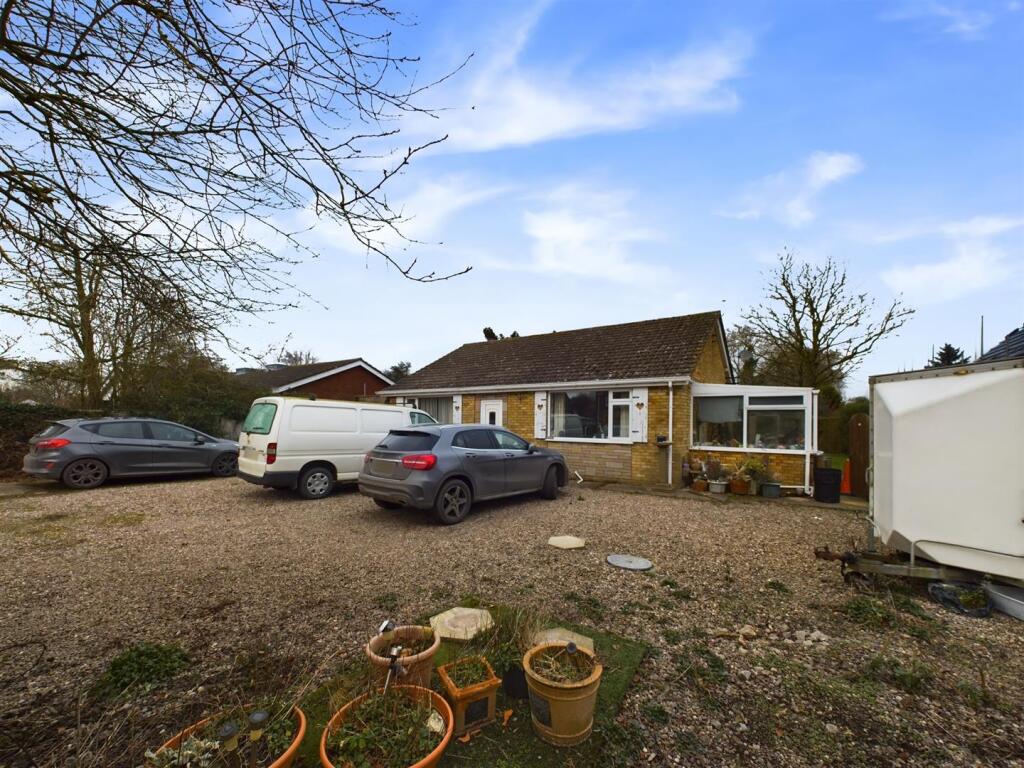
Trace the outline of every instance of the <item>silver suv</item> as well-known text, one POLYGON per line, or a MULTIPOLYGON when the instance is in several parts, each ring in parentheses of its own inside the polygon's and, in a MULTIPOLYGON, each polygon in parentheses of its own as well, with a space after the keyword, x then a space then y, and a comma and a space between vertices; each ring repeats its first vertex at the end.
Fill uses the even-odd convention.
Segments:
POLYGON ((412 507, 432 510, 442 523, 450 525, 463 521, 475 501, 538 492, 545 498, 553 500, 567 479, 566 463, 561 453, 536 446, 503 428, 485 425, 438 425, 392 430, 366 457, 359 478, 359 490, 385 508, 412 507))
POLYGON ((37 477, 59 480, 71 488, 84 489, 97 487, 111 477, 205 473, 223 477, 234 475, 237 469, 238 445, 235 441, 220 439, 176 423, 152 419, 116 418, 68 419, 54 422, 29 440, 29 453, 24 457, 23 472, 37 477))

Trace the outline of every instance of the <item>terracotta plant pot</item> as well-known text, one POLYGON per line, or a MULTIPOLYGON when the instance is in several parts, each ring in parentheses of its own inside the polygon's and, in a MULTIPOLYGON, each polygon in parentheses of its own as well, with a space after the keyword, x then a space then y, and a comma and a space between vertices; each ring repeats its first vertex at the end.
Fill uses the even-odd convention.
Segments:
MULTIPOLYGON (((296 721, 297 728, 293 739, 288 749, 268 766, 268 768, 290 768, 295 760, 299 747, 304 738, 307 725, 306 717, 300 708, 293 706, 292 714, 296 721)), ((157 752, 177 749, 181 743, 219 716, 218 714, 197 722, 187 727, 163 744, 157 752)))
MULTIPOLYGON (((590 675, 582 681, 566 683, 549 680, 537 674, 532 668, 532 660, 537 654, 566 647, 566 642, 541 643, 524 654, 523 665, 528 682, 532 724, 537 735, 544 741, 555 746, 573 746, 587 739, 592 731, 594 710, 603 669, 602 665, 596 662, 590 675)), ((594 654, 583 648, 577 648, 577 652, 594 659, 594 654)))
POLYGON ((750 491, 750 480, 734 478, 729 481, 729 485, 731 493, 741 495, 748 495, 750 491))
MULTIPOLYGON (((428 702, 440 714, 446 725, 446 730, 442 741, 427 755, 416 762, 410 764, 410 768, 432 768, 438 764, 453 735, 454 719, 452 711, 446 700, 438 693, 419 686, 397 685, 389 689, 408 696, 419 702, 428 702)), ((370 694, 366 693, 348 702, 332 716, 321 736, 319 754, 322 768, 341 768, 330 761, 327 754, 327 740, 344 722, 350 712, 359 706, 370 694)))
POLYGON ((401 658, 399 662, 405 672, 396 682, 401 684, 430 688, 433 666, 433 658, 441 644, 441 637, 429 627, 406 625, 373 637, 367 644, 365 650, 372 664, 376 667, 382 680, 386 676, 390 662, 387 653, 392 646, 412 642, 419 642, 428 637, 434 638, 432 644, 425 650, 417 654, 401 658))
POLYGON ((482 656, 462 658, 438 668, 439 677, 453 707, 455 722, 454 735, 459 736, 468 731, 478 729, 494 721, 495 717, 497 690, 503 681, 496 676, 489 662, 482 656), (481 661, 487 672, 486 679, 461 689, 450 676, 453 670, 459 666, 475 661, 481 661))
POLYGON ((706 492, 708 489, 708 481, 704 479, 695 479, 691 486, 692 490, 698 492, 706 492))

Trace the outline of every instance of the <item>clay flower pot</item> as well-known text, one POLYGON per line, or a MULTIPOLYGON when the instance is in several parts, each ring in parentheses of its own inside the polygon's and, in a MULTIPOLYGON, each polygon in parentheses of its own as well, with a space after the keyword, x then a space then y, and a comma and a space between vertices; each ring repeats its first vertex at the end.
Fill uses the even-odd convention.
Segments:
POLYGON ((523 665, 528 682, 532 724, 537 735, 544 741, 555 746, 573 746, 587 739, 592 731, 594 711, 603 668, 596 660, 593 653, 583 648, 577 648, 576 653, 585 654, 593 663, 593 670, 585 679, 574 682, 559 682, 542 677, 532 667, 532 660, 539 654, 568 647, 566 642, 541 643, 524 654, 523 665))
MULTIPOLYGON (((294 737, 288 749, 266 768, 290 768, 295 760, 299 747, 304 739, 307 723, 305 715, 299 707, 293 705, 292 714, 296 721, 296 729, 294 737)), ((157 752, 177 749, 184 741, 197 732, 202 730, 205 726, 219 716, 218 714, 197 722, 187 727, 163 744, 157 752)))
POLYGON ((439 667, 438 671, 441 682, 454 709, 455 724, 454 735, 459 736, 468 731, 480 728, 494 721, 496 708, 496 694, 503 681, 495 675, 489 662, 482 656, 463 658, 439 667), (457 667, 479 661, 486 672, 485 679, 464 687, 459 687, 451 676, 457 667))
POLYGON ((433 639, 432 643, 425 651, 399 659, 399 663, 405 671, 395 682, 404 685, 410 685, 430 688, 433 668, 433 658, 441 644, 441 637, 429 627, 410 625, 404 625, 374 637, 366 645, 366 654, 371 662, 377 669, 382 679, 386 676, 390 662, 387 653, 392 646, 421 641, 429 637, 433 639))
POLYGON ((708 481, 705 479, 696 479, 692 482, 691 489, 696 492, 708 492, 708 481))
POLYGON ((731 493, 741 495, 748 495, 750 491, 750 480, 743 478, 733 478, 729 481, 729 485, 731 493))
MULTIPOLYGON (((438 764, 453 735, 454 719, 452 711, 446 700, 438 693, 419 686, 397 685, 391 687, 390 691, 403 694, 420 702, 429 702, 432 708, 440 714, 445 723, 446 731, 440 743, 427 755, 416 762, 410 764, 410 768, 432 768, 438 764)), ((365 693, 347 703, 333 715, 321 735, 319 753, 322 768, 343 768, 332 763, 327 754, 327 743, 329 738, 345 721, 349 714, 357 708, 371 694, 365 693)))

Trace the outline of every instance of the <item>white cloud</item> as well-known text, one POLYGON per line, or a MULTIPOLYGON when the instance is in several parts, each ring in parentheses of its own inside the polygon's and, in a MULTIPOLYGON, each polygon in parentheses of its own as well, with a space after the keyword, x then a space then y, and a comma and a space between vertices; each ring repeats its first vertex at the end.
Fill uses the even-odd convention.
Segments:
MULTIPOLYGON (((466 72, 453 79, 451 89, 440 98, 459 107, 441 115, 441 128, 450 135, 440 151, 485 151, 595 133, 638 129, 670 115, 727 111, 737 108, 740 99, 726 84, 740 75, 751 46, 745 37, 737 36, 680 51, 673 56, 620 66, 595 74, 568 68, 560 70, 549 65, 530 67, 522 63, 522 53, 545 6, 535 6, 480 65, 472 62, 466 72)), ((433 121, 423 129, 436 134, 439 125, 433 121)))
POLYGON ((512 260, 490 260, 484 265, 496 269, 513 270, 576 276, 619 283, 635 283, 656 282, 665 275, 666 269, 638 260, 631 251, 636 244, 658 240, 658 233, 637 223, 637 217, 628 209, 629 193, 623 190, 597 192, 578 184, 566 184, 540 199, 541 206, 523 212, 523 230, 531 242, 528 258, 512 260))
MULTIPOLYGON (((923 227, 918 229, 919 236, 940 236, 951 242, 953 253, 947 258, 934 262, 896 266, 882 273, 882 279, 891 289, 902 293, 911 301, 922 304, 947 301, 1012 280, 1022 280, 1020 265, 1011 261, 1006 250, 995 242, 996 238, 1024 226, 1024 218, 989 216, 940 224, 929 230, 923 227)), ((911 237, 901 233, 900 239, 911 237)))
MULTIPOLYGON (((966 8, 960 5, 936 2, 914 2, 882 15, 882 19, 888 21, 918 21, 929 22, 938 26, 943 33, 953 35, 965 40, 975 40, 981 38, 984 32, 994 21, 993 14, 976 8, 966 8)), ((1011 11, 1016 10, 1012 2, 1006 8, 1011 11)))
POLYGON ((863 163, 857 155, 847 153, 818 151, 813 153, 797 168, 785 170, 763 178, 751 184, 740 197, 737 205, 719 213, 725 217, 746 220, 767 217, 776 219, 790 226, 796 227, 806 224, 817 216, 813 206, 818 197, 826 188, 860 172, 863 168, 863 163))

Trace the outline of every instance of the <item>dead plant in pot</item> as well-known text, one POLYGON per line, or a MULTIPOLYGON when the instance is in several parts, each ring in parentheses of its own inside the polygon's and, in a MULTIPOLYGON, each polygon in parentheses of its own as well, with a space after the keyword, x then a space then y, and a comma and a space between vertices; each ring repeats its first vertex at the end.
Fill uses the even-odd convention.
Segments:
POLYGON ((213 716, 197 722, 175 735, 157 750, 146 752, 146 768, 287 768, 292 765, 306 730, 306 719, 304 713, 290 702, 279 698, 264 698, 249 706, 237 706, 226 709, 213 716))
POLYGON ((491 628, 477 637, 467 648, 467 653, 477 653, 485 657, 501 680, 504 694, 510 698, 524 700, 528 697, 528 689, 522 663, 523 655, 533 644, 535 635, 544 627, 536 611, 529 607, 495 609, 491 611, 493 622, 491 628))

